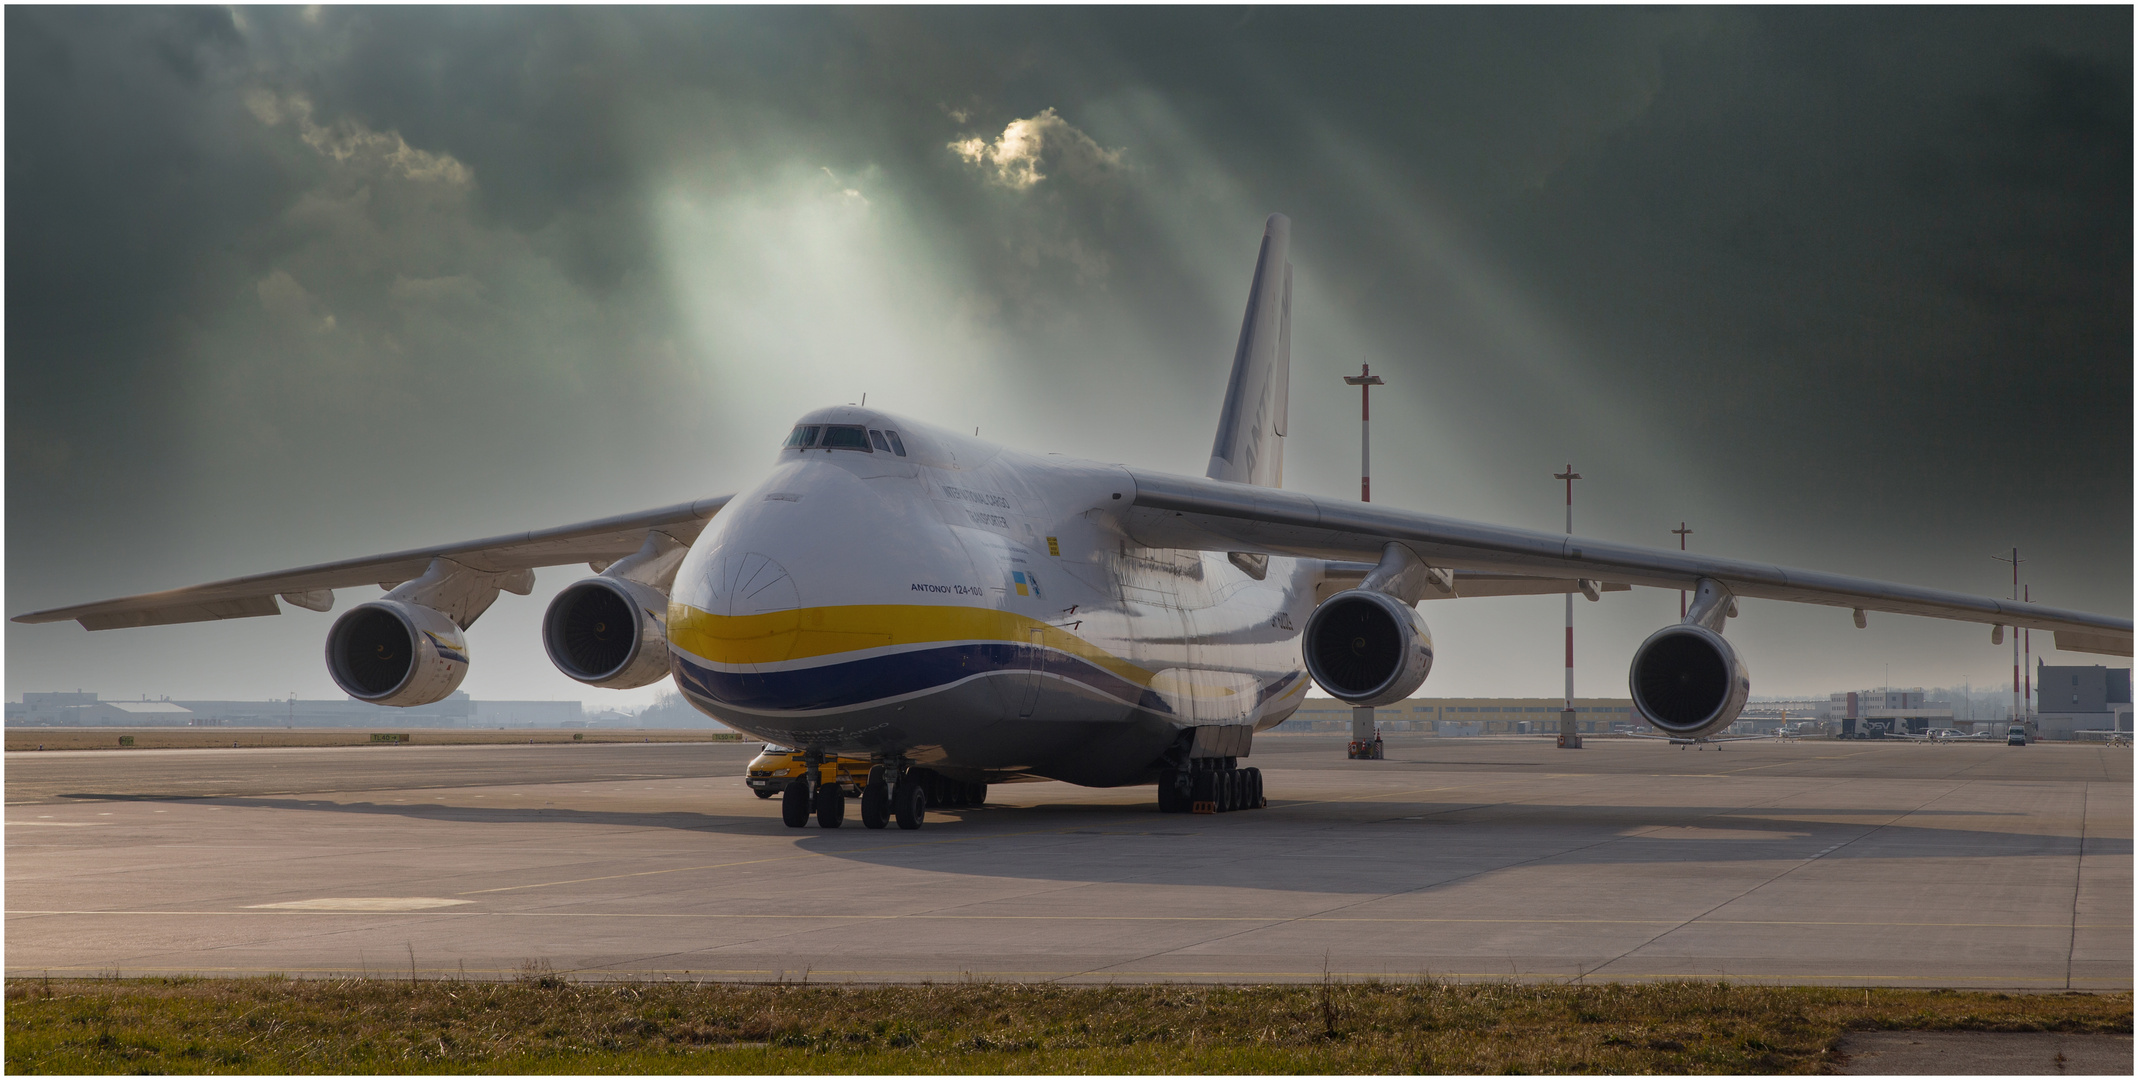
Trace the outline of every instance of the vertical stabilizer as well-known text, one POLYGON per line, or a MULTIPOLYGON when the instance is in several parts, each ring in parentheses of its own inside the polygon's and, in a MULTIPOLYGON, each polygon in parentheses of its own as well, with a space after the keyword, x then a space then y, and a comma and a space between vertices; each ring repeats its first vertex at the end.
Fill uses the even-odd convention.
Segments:
POLYGON ((1275 213, 1267 221, 1207 474, 1215 479, 1273 487, 1282 486, 1283 444, 1288 403, 1291 270, 1288 260, 1289 218, 1275 213))

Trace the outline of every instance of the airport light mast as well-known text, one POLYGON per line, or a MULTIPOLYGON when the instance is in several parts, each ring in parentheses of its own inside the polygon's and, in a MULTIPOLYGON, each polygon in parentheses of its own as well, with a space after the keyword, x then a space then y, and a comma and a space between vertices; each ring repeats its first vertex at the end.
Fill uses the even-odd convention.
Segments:
MULTIPOLYGON (((1560 727, 1560 746, 1564 748, 1579 748, 1581 744, 1577 724, 1577 717, 1574 699, 1574 670, 1573 593, 1565 593, 1565 698, 1560 727)), ((1574 471, 1569 463, 1564 473, 1554 474, 1554 478, 1565 482, 1566 498, 1566 534, 1572 537, 1572 484, 1583 477, 1574 471)))
MULTIPOLYGON (((1386 385, 1382 378, 1371 374, 1369 365, 1362 363, 1360 376, 1344 376, 1345 383, 1361 389, 1361 502, 1370 502, 1370 388, 1374 385, 1386 385)), ((1379 743, 1375 720, 1375 710, 1371 707, 1354 707, 1351 736, 1347 756, 1352 759, 1373 759, 1379 757, 1379 743)))
MULTIPOLYGON (((1682 520, 1680 527, 1670 531, 1680 537, 1681 543, 1681 553, 1686 551, 1686 539, 1692 532, 1682 520)), ((1687 611, 1687 592, 1681 589, 1680 596, 1680 617, 1682 621, 1687 611)))
POLYGON ((1370 502, 1370 386, 1386 384, 1383 379, 1370 373, 1370 366, 1362 363, 1360 376, 1344 376, 1346 384, 1358 386, 1361 391, 1361 459, 1362 463, 1361 502, 1370 502))
MULTIPOLYGON (((2013 673, 2011 686, 2013 698, 2013 710, 2010 723, 2024 723, 2020 707, 2021 683, 2021 635, 2015 626, 2012 644, 2013 648, 2013 673)), ((2012 568, 2013 593, 2011 599, 2018 601, 2021 596, 2017 570, 2022 561, 2015 546, 2009 558, 2002 556, 1991 556, 1995 560, 2008 562, 2012 568)))

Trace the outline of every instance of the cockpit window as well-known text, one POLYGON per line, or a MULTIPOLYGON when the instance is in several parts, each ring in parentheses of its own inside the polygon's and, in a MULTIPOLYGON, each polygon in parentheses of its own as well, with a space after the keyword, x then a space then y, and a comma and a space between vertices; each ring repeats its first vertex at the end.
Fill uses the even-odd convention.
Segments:
POLYGON ((893 452, 898 456, 907 456, 907 452, 896 430, 887 430, 885 434, 893 452))
POLYGON ((805 448, 815 444, 821 429, 815 425, 800 425, 794 428, 784 446, 788 448, 805 448))
POLYGON ((865 428, 858 426, 834 425, 825 428, 820 445, 828 449, 848 449, 872 453, 865 428))
POLYGON ((885 438, 883 432, 870 428, 869 435, 872 443, 877 450, 885 452, 891 452, 890 447, 885 438))

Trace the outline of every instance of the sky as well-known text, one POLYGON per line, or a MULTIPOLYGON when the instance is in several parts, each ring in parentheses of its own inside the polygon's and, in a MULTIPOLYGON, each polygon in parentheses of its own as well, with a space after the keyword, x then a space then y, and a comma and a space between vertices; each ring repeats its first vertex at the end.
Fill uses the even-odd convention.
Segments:
MULTIPOLYGON (((1195 475, 1205 465, 1265 215, 1292 217, 1295 313, 1287 487, 1340 498, 1357 492, 1357 392, 1338 381, 1366 362, 1388 382, 1375 396, 1376 502, 1522 527, 1563 528, 1562 469, 1577 468, 1576 531, 1609 539, 1698 550, 1987 595, 2008 595, 2011 547, 2036 600, 2128 617, 2132 611, 2132 13, 2127 7, 1918 9, 74 8, 6 8, 6 613, 606 516, 750 485, 798 413, 856 400, 1024 447, 1195 475)), ((319 655, 332 617, 294 609, 273 618, 86 633, 74 625, 6 626, 6 692, 89 689, 108 697, 338 697, 319 655)), ((1730 629, 1761 695, 2009 681, 2011 656, 1979 627, 1747 600, 1730 629)), ((1439 658, 1426 694, 1556 696, 1562 676, 1558 596, 1428 603, 1439 658)), ((474 697, 642 705, 658 690, 599 692, 554 672, 536 637, 545 602, 583 571, 554 568, 527 598, 506 596, 472 629, 474 697)), ((1674 594, 1643 589, 1577 605, 1579 693, 1622 696, 1631 649, 1678 614, 1674 594)))

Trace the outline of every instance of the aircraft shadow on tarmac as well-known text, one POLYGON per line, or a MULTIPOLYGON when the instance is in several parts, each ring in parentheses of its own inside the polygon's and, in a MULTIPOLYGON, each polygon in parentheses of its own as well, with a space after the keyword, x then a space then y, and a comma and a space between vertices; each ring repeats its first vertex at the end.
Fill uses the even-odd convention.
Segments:
POLYGON ((1212 816, 1162 815, 1148 807, 1078 803, 931 811, 921 832, 865 830, 851 814, 845 828, 787 830, 770 803, 762 816, 679 811, 657 813, 425 803, 394 804, 285 797, 175 797, 75 794, 67 799, 170 803, 395 817, 424 822, 661 829, 792 838, 800 850, 867 864, 989 876, 1061 881, 1135 881, 1173 885, 1201 884, 1344 893, 1427 889, 1491 871, 1533 864, 1629 865, 1856 859, 1949 859, 2128 856, 2134 848, 2129 838, 2028 834, 1893 822, 1894 816, 1997 819, 2021 816, 2006 812, 1784 807, 1596 806, 1523 803, 1273 802, 1266 810, 1212 816), (1073 855, 1033 841, 1114 837, 1118 852, 1081 847, 1073 855), (1208 842, 1207 859, 1182 842, 1208 842), (1217 860, 1239 871, 1212 876, 1217 860), (1267 848, 1243 852, 1242 845, 1265 839, 1267 848), (1147 840, 1165 844, 1157 858, 1147 840))

